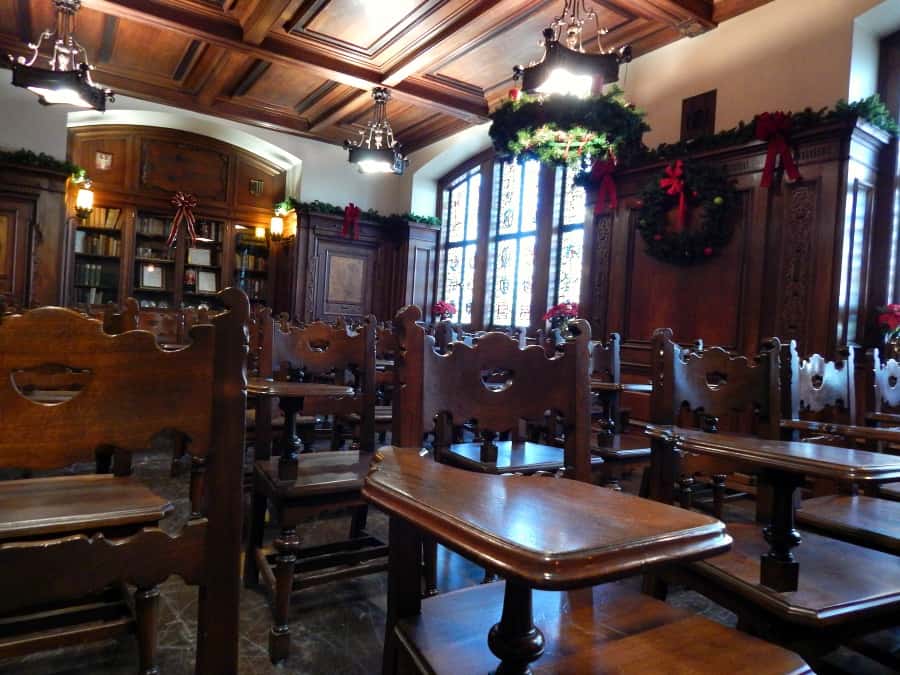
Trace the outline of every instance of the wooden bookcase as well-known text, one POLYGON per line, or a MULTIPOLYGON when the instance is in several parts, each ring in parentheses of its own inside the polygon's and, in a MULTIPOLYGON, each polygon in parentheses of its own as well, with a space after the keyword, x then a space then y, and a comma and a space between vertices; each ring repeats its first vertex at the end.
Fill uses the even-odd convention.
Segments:
POLYGON ((71 129, 68 148, 73 161, 86 169, 94 184, 95 208, 88 218, 78 219, 71 206, 65 240, 68 259, 64 303, 70 305, 120 303, 132 295, 143 307, 165 309, 211 305, 217 292, 230 285, 242 286, 254 302, 272 303, 268 238, 256 239, 256 227, 268 227, 274 204, 284 198, 284 173, 245 151, 213 139, 177 131, 140 127, 109 126, 71 129), (196 241, 189 246, 183 224, 172 247, 165 245, 176 210, 169 201, 178 189, 196 195, 196 241))

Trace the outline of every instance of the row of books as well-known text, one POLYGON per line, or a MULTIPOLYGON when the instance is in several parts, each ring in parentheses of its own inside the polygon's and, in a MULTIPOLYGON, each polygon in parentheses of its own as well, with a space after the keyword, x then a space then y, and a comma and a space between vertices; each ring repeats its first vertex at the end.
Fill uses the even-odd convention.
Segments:
POLYGON ((235 267, 239 270, 266 271, 268 262, 267 257, 249 253, 247 250, 235 253, 235 267))
POLYGON ((198 219, 195 224, 195 233, 199 241, 206 241, 221 242, 224 223, 217 221, 205 219, 198 219))
POLYGON ((121 228, 121 221, 122 209, 109 207, 95 207, 91 212, 84 225, 88 227, 117 230, 121 228))
POLYGON ((169 234, 171 227, 171 220, 149 216, 138 216, 136 223, 136 233, 153 236, 163 236, 169 234))
POLYGON ((118 286, 118 266, 107 266, 97 263, 76 263, 75 267, 74 284, 82 286, 114 288, 118 286))
POLYGON ((102 289, 92 288, 75 288, 74 300, 75 304, 80 305, 86 304, 91 305, 100 305, 106 302, 115 302, 117 299, 117 293, 113 291, 104 292, 102 289))
POLYGON ((75 252, 83 254, 115 256, 119 256, 121 252, 121 239, 117 237, 103 234, 91 234, 81 230, 77 230, 75 234, 75 252))
POLYGON ((265 295, 266 287, 266 279, 254 279, 244 278, 239 280, 239 286, 248 296, 251 300, 255 300, 261 298, 265 295))

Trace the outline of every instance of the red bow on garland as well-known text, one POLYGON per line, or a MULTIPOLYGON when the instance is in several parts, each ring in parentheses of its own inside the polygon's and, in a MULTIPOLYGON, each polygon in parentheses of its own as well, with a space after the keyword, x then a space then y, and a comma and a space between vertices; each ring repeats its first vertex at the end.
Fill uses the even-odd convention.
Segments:
POLYGON ((661 188, 666 189, 668 195, 674 196, 679 195, 678 218, 676 232, 682 232, 685 227, 687 211, 687 204, 685 194, 685 185, 683 175, 684 172, 682 159, 665 168, 665 177, 660 180, 659 184, 661 188))
POLYGON ((343 238, 350 238, 352 229, 352 238, 358 241, 360 237, 359 228, 359 219, 361 211, 359 207, 355 206, 352 202, 345 207, 342 234, 343 238))
POLYGON ((600 214, 607 205, 612 209, 616 208, 618 203, 616 186, 613 176, 616 166, 615 156, 610 155, 609 159, 596 161, 591 170, 591 182, 598 185, 598 192, 594 210, 595 214, 600 214))
POLYGON ((172 205, 176 207, 176 213, 173 219, 171 230, 166 243, 169 248, 175 243, 181 223, 185 222, 187 237, 189 241, 189 245, 193 245, 196 238, 194 209, 198 203, 196 197, 192 194, 180 192, 176 192, 171 201, 172 205))
POLYGON ((774 113, 763 113, 757 117, 755 131, 757 139, 768 142, 768 151, 760 185, 765 188, 770 188, 773 178, 776 159, 780 154, 785 172, 791 181, 801 179, 800 173, 793 159, 787 140, 792 124, 790 116, 782 112, 774 113))

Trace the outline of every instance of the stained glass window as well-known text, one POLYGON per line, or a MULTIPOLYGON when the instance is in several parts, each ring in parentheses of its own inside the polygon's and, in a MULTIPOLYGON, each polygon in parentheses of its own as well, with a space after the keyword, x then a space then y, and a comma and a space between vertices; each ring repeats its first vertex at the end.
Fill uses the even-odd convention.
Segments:
POLYGON ((563 169, 564 174, 557 203, 561 205, 557 235, 555 239, 557 248, 556 257, 557 269, 556 302, 578 302, 580 297, 581 280, 582 276, 585 206, 585 189, 574 184, 575 171, 563 169))
POLYGON ((531 234, 537 230, 538 196, 540 165, 538 161, 530 160, 523 163, 509 162, 500 165, 499 172, 496 219, 492 234, 494 240, 492 324, 496 326, 529 326, 531 322, 531 301, 533 282, 536 235, 531 234))
POLYGON ((445 211, 443 215, 446 226, 445 230, 443 299, 453 303, 457 308, 456 321, 465 324, 471 323, 474 286, 475 261, 477 245, 479 200, 481 176, 479 168, 475 168, 462 175, 445 190, 444 197, 445 211))

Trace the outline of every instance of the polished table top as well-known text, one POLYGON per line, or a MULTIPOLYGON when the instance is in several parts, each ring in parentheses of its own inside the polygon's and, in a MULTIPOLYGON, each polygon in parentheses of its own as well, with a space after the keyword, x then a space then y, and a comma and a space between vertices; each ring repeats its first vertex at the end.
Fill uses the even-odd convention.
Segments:
POLYGON ((632 393, 652 393, 652 385, 648 383, 647 384, 635 383, 619 383, 611 382, 599 379, 591 379, 591 391, 616 391, 632 393))
POLYGON ((726 551, 731 542, 723 524, 711 517, 574 480, 535 476, 496 476, 466 471, 435 462, 431 455, 417 449, 385 447, 377 453, 362 493, 366 498, 390 514, 403 519, 471 560, 497 571, 502 577, 518 579, 534 587, 553 590, 598 583, 639 573, 648 566, 676 560, 695 560, 726 551))
POLYGON ((281 381, 258 377, 248 377, 248 393, 260 396, 277 397, 337 397, 352 396, 354 392, 353 388, 348 386, 317 383, 281 381))
POLYGON ((853 481, 885 482, 900 479, 900 456, 801 441, 769 440, 751 436, 725 433, 707 433, 693 429, 671 426, 647 425, 644 430, 649 436, 674 443, 676 448, 692 453, 717 457, 758 467, 803 474, 808 476, 853 481))

